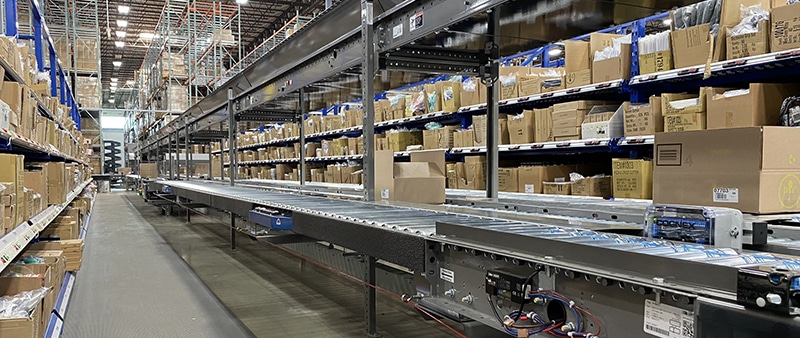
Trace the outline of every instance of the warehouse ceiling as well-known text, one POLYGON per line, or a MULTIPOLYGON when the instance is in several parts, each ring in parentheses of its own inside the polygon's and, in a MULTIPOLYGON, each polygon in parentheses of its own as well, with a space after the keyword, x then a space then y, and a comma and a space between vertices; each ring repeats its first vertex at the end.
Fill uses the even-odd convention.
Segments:
MULTIPOLYGON (((164 11, 165 1, 159 0, 134 0, 112 1, 107 0, 99 3, 101 46, 101 66, 104 95, 107 99, 110 79, 117 77, 120 89, 118 96, 124 95, 125 88, 131 88, 135 77, 135 73, 141 67, 150 43, 147 35, 152 35, 164 11), (118 27, 117 20, 127 20, 127 28, 118 27), (121 13, 118 6, 126 6, 130 8, 127 14, 121 13), (116 47, 115 41, 124 41, 126 45, 122 48, 116 47), (125 37, 121 38, 117 36, 117 31, 125 31, 125 37), (113 61, 122 61, 121 66, 115 67, 113 61)), ((324 8, 324 0, 250 0, 247 4, 241 5, 241 37, 244 55, 250 51, 262 41, 296 15, 311 15, 321 12, 324 8)), ((235 0, 216 1, 217 4, 236 5, 235 0)), ((117 97, 115 106, 120 107, 125 98, 117 97)), ((234 51, 234 58, 238 59, 237 51, 234 51)))

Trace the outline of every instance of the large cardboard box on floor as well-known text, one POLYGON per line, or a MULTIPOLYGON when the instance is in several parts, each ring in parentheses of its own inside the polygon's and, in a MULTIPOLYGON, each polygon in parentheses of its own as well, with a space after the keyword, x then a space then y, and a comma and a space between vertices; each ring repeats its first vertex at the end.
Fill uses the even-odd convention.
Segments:
POLYGON ((743 212, 768 214, 800 211, 800 163, 797 159, 797 145, 800 140, 800 129, 788 127, 751 127, 747 128, 722 129, 676 133, 663 133, 655 135, 655 161, 653 198, 655 203, 665 203, 716 206, 735 208, 743 212))
POLYGON ((662 113, 662 109, 661 98, 657 96, 650 96, 648 104, 632 104, 626 101, 623 105, 625 119, 624 124, 625 129, 624 136, 637 136, 654 135, 655 133, 664 131, 664 121, 662 113))
POLYGON ((518 176, 518 182, 519 192, 533 194, 540 194, 544 192, 543 187, 543 182, 550 182, 561 179, 568 180, 571 172, 575 170, 575 165, 554 165, 552 166, 523 166, 519 167, 518 176))
MULTIPOLYGON (((794 4, 780 7, 776 6, 771 10, 771 22, 772 26, 771 33, 771 52, 777 52, 800 48, 800 2, 794 4)), ((786 0, 781 2, 785 4, 786 0)))
POLYGON ((612 159, 613 192, 614 198, 652 199, 653 175, 653 162, 639 159, 612 159))
POLYGON ((411 152, 411 162, 395 163, 393 151, 375 151, 374 166, 376 175, 375 179, 376 199, 383 200, 438 204, 445 202, 446 170, 444 156, 445 150, 439 150, 411 152))
POLYGON ((777 125, 779 120, 781 106, 784 99, 797 93, 797 86, 781 84, 750 83, 748 90, 736 90, 729 88, 707 88, 707 129, 714 129, 773 125, 777 125))
MULTIPOLYGON (((6 319, 0 320, 0 336, 4 337, 25 338, 39 338, 43 336, 42 318, 43 301, 40 301, 27 318, 15 319, 6 319)), ((42 279, 35 277, 6 277, 0 279, 0 295, 16 295, 23 292, 36 290, 42 288, 42 279)))

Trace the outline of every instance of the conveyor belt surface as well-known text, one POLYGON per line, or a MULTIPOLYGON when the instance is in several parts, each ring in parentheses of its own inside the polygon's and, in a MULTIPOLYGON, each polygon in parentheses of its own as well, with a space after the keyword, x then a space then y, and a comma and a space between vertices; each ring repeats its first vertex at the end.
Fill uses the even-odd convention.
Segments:
POLYGON ((357 223, 367 226, 378 227, 406 233, 410 235, 427 237, 436 236, 436 222, 455 224, 519 236, 535 237, 614 249, 648 255, 664 256, 676 259, 717 265, 737 267, 756 265, 764 265, 795 269, 800 269, 800 259, 781 257, 769 253, 757 252, 737 252, 732 249, 718 249, 696 244, 690 244, 659 240, 649 240, 643 237, 604 233, 585 229, 489 217, 485 217, 424 209, 418 206, 402 206, 275 192, 255 189, 181 181, 164 181, 160 183, 173 187, 220 196, 269 207, 357 223))

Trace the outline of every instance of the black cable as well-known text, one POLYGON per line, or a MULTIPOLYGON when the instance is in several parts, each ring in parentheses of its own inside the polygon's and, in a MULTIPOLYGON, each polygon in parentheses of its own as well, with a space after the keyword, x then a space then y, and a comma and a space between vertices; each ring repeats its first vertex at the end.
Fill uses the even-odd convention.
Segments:
POLYGON ((528 295, 527 291, 526 286, 531 283, 533 278, 538 275, 538 274, 541 270, 537 267, 536 271, 529 275, 525 281, 522 285, 522 299, 520 305, 519 311, 518 312, 519 316, 518 318, 522 316, 524 306, 528 295))

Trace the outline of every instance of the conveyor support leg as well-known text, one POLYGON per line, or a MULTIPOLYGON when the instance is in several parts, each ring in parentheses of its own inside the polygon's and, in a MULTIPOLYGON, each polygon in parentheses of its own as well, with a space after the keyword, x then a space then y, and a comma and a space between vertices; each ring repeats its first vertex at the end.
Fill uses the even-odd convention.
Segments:
POLYGON ((366 302, 365 315, 367 323, 366 332, 369 337, 380 337, 377 330, 376 289, 372 286, 376 285, 376 271, 377 259, 371 256, 364 255, 366 261, 365 268, 365 281, 368 285, 365 288, 365 296, 366 302))
POLYGON ((236 230, 235 225, 236 217, 234 213, 230 213, 230 234, 231 250, 236 250, 236 230))

